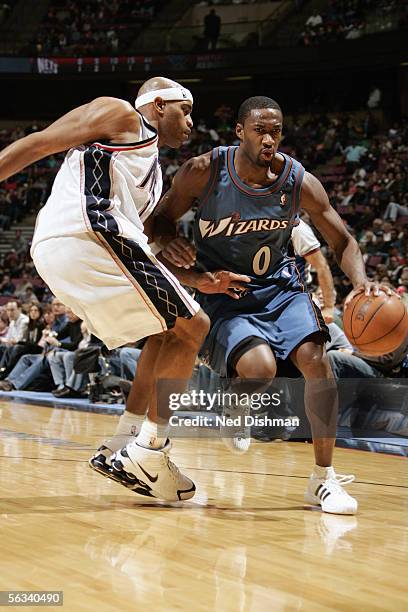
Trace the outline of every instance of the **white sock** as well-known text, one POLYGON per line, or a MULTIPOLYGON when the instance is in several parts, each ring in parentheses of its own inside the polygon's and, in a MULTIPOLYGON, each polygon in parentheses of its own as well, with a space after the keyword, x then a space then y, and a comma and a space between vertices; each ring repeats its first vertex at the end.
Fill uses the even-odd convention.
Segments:
POLYGON ((145 415, 137 415, 125 410, 121 416, 114 435, 116 436, 121 435, 136 436, 140 431, 142 427, 143 422, 145 419, 145 415))
POLYGON ((136 443, 140 446, 151 449, 159 449, 163 448, 166 442, 166 437, 158 437, 158 427, 157 423, 153 422, 146 418, 143 423, 139 434, 136 439, 136 443))
POLYGON ((332 466, 328 467, 323 467, 315 464, 313 474, 316 478, 325 479, 331 477, 335 475, 334 469, 332 466))
POLYGON ((136 415, 125 410, 121 416, 115 432, 113 435, 103 441, 103 445, 110 449, 113 453, 124 447, 136 437, 142 426, 145 416, 143 415, 136 415))

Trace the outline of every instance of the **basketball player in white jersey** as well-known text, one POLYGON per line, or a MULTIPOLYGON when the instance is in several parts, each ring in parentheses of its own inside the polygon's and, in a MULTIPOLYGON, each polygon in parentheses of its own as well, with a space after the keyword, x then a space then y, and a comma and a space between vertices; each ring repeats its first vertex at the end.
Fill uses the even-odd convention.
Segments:
POLYGON ((196 356, 209 327, 208 318, 175 278, 156 258, 148 242, 149 218, 157 203, 163 186, 158 159, 159 146, 179 147, 187 140, 193 124, 191 117, 193 98, 189 91, 174 81, 159 77, 147 81, 139 91, 135 109, 125 100, 102 97, 71 111, 44 130, 24 137, 0 152, 0 180, 4 180, 30 164, 49 155, 69 150, 54 182, 50 197, 37 218, 31 253, 37 270, 55 295, 85 321, 87 327, 111 349, 150 335, 138 365, 136 386, 131 391, 127 408, 119 423, 114 443, 102 446, 90 462, 90 466, 144 496, 170 500, 188 499, 194 495, 196 485, 168 459, 170 443, 159 435, 155 381, 162 379, 186 380, 190 377, 196 356), (128 442, 130 433, 140 432, 121 453, 121 462, 116 461, 114 471, 108 458, 128 442), (142 415, 131 412, 136 402, 143 405, 142 415))

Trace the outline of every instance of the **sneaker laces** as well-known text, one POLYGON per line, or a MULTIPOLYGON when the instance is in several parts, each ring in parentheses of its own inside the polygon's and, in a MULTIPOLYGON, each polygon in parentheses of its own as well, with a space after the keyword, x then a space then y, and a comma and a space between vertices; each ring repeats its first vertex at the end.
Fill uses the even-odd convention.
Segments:
POLYGON ((325 480, 325 486, 332 486, 337 492, 348 496, 348 494, 342 487, 342 485, 346 485, 352 483, 355 479, 355 475, 349 475, 335 474, 335 475, 325 480))
POLYGON ((169 443, 167 449, 165 446, 165 449, 161 449, 162 454, 166 463, 166 465, 175 481, 178 480, 181 475, 181 473, 179 469, 171 460, 169 456, 169 452, 171 447, 169 443))
POLYGON ((339 484, 348 484, 352 483, 355 479, 355 476, 351 474, 347 475, 336 474, 334 480, 339 484))

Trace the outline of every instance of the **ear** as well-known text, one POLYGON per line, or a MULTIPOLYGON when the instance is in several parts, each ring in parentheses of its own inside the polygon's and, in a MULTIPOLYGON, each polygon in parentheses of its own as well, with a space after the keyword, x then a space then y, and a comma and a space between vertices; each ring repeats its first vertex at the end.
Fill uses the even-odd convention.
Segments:
POLYGON ((166 103, 161 97, 157 97, 156 99, 155 97, 154 104, 155 110, 160 114, 158 115, 163 116, 165 105, 166 107, 166 103))
POLYGON ((235 131, 238 138, 242 141, 243 141, 244 133, 244 127, 242 124, 238 123, 237 123, 235 131))

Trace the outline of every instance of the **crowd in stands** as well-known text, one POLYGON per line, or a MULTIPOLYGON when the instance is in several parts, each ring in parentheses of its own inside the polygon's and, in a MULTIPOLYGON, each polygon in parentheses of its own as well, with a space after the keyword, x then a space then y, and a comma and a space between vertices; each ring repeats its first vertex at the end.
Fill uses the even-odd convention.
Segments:
POLYGON ((38 55, 66 55, 70 56, 85 55, 115 55, 127 49, 128 44, 143 27, 152 21, 163 2, 159 0, 89 0, 85 2, 78 0, 54 0, 51 5, 34 42, 35 50, 38 55))
MULTIPOLYGON (((5 181, 0 183, 0 237, 2 232, 9 229, 15 223, 20 221, 30 213, 37 211, 40 204, 45 201, 49 189, 56 172, 61 162, 62 157, 51 156, 29 167, 5 181)), ((42 128, 35 123, 25 128, 19 127, 12 129, 0 129, 0 149, 4 148, 14 141, 42 128)))
MULTIPOLYGON (((382 116, 368 111, 358 114, 303 115, 289 118, 285 126, 281 150, 302 161, 307 170, 313 171, 323 182, 333 205, 359 243, 364 256, 369 277, 397 290, 405 302, 408 298, 408 123, 395 123, 391 127, 378 124, 382 116)), ((17 229, 12 242, 0 265, 0 371, 0 389, 48 388, 65 397, 80 396, 91 376, 74 373, 74 351, 85 350, 96 343, 75 315, 55 298, 37 275, 29 254, 29 243, 17 229)), ((46 199, 62 156, 56 156, 36 163, 0 185, 0 227, 15 229, 15 223, 29 212, 36 212, 46 199)), ((165 191, 170 186, 173 176, 184 161, 220 145, 238 144, 234 129, 234 112, 227 105, 221 105, 209 120, 197 119, 190 141, 179 150, 162 149, 161 162, 165 191)), ((96 361, 98 371, 105 370, 130 379, 134 372, 139 351, 138 347, 127 347, 103 357, 99 346, 96 361)), ((333 273, 339 313, 351 286, 335 262, 334 255, 327 246, 322 246, 333 273)), ((26 129, 4 130, 0 131, 1 147, 38 127, 34 125, 26 129)), ((180 232, 191 238, 194 213, 188 213, 180 222, 180 232)))
POLYGON ((320 12, 316 10, 306 20, 304 29, 300 35, 300 44, 307 46, 343 40, 350 40, 359 38, 366 33, 369 19, 373 20, 373 30, 378 31, 390 30, 399 27, 406 27, 408 22, 408 8, 405 0, 329 0, 326 9, 320 12))

